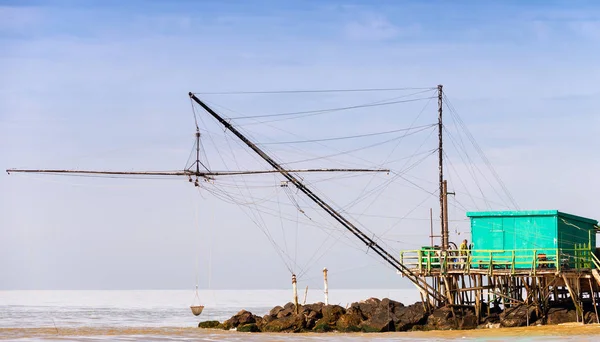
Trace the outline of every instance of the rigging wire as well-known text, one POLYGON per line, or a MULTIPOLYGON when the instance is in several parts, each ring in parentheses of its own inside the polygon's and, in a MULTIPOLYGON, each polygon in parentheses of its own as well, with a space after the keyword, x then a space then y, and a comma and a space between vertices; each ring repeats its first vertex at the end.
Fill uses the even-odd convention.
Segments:
MULTIPOLYGON (((255 119, 256 123, 261 123, 269 127, 287 134, 300 138, 305 138, 295 133, 273 125, 268 123, 257 120, 255 119)), ((339 165, 347 165, 348 163, 359 166, 363 167, 365 165, 371 165, 372 163, 363 158, 349 154, 350 157, 364 161, 368 162, 370 164, 361 164, 353 162, 346 162, 345 164, 335 160, 331 160, 335 163, 339 165)), ((313 156, 317 157, 317 156, 309 152, 292 145, 290 147, 295 150, 300 152, 305 155, 309 156, 313 156)), ((316 142, 316 144, 325 148, 330 149, 337 152, 342 152, 338 149, 332 148, 331 146, 320 143, 321 142, 316 142)), ((212 103, 215 105, 224 109, 236 113, 240 114, 235 111, 218 104, 212 103)), ((314 160, 322 158, 322 156, 320 156, 314 160)), ((240 125, 237 125, 238 129, 241 128, 240 125)))
MULTIPOLYGON (((459 181, 467 193, 467 194, 473 203, 473 204, 478 211, 479 207, 468 189, 459 173, 454 166, 447 154, 446 151, 443 151, 445 157, 444 161, 445 160, 449 166, 454 172, 456 174, 459 181)), ((488 202, 484 199, 484 201, 488 202)))
POLYGON ((499 184, 514 207, 518 210, 519 206, 501 178, 485 154, 460 116, 459 116, 454 107, 447 97, 444 95, 446 101, 446 105, 452 115, 455 116, 460 126, 463 130, 469 140, 475 148, 480 157, 496 179, 499 184))
POLYGON ((193 92, 193 94, 212 95, 230 95, 253 94, 275 94, 298 93, 329 93, 352 92, 374 92, 391 91, 414 90, 433 90, 438 89, 435 87, 403 87, 399 88, 365 88, 343 89, 324 89, 302 90, 285 90, 263 91, 241 91, 219 92, 193 92))
MULTIPOLYGON (((477 167, 466 151, 466 150, 462 149, 467 160, 466 162, 460 153, 458 154, 464 165, 467 165, 467 169, 473 180, 487 207, 489 208, 490 206, 486 196, 485 195, 477 177, 475 170, 477 167)), ((445 130, 446 133, 454 147, 459 151, 459 149, 456 144, 452 133, 447 130, 445 130)), ((499 200, 504 201, 500 196, 499 200)))
MULTIPOLYGON (((246 116, 232 117, 227 119, 234 120, 241 120, 261 118, 279 117, 286 116, 293 116, 307 114, 323 114, 349 110, 363 108, 368 108, 372 107, 385 106, 395 104, 419 101, 422 100, 431 99, 434 97, 430 96, 429 97, 417 98, 413 99, 401 100, 395 100, 393 101, 389 100, 385 100, 376 102, 350 106, 342 107, 338 107, 316 110, 301 111, 291 112, 286 112, 266 114, 246 116)), ((415 94, 408 94, 397 98, 407 97, 415 94)))
POLYGON ((280 118, 262 121, 255 118, 257 116, 241 116, 244 118, 248 118, 253 120, 256 122, 239 125, 237 127, 270 123, 305 118, 329 113, 375 106, 383 106, 401 103, 412 102, 434 98, 436 97, 432 96, 422 98, 406 100, 396 100, 421 93, 422 92, 410 94, 363 104, 349 107, 340 107, 329 109, 308 111, 304 112, 295 112, 267 114, 271 116, 285 116, 280 118))
POLYGON ((430 124, 408 128, 399 129, 386 131, 363 134, 357 135, 347 136, 328 138, 317 139, 303 140, 287 141, 277 142, 273 142, 257 143, 257 145, 271 145, 290 144, 309 143, 318 142, 331 141, 351 139, 382 135, 401 132, 419 129, 423 128, 427 128, 436 126, 438 124, 430 124))
POLYGON ((282 163, 282 165, 287 165, 317 160, 322 159, 326 159, 332 157, 349 154, 355 152, 379 146, 402 138, 403 137, 409 135, 413 135, 426 130, 432 126, 428 126, 410 133, 408 133, 402 136, 389 139, 369 145, 362 147, 350 150, 343 151, 338 153, 332 154, 325 156, 319 157, 300 160, 291 161, 291 162, 282 163))

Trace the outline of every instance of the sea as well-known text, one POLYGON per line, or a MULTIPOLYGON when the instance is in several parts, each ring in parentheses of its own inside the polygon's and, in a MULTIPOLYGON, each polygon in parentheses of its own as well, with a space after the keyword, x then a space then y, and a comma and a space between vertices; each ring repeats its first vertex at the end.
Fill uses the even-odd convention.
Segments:
MULTIPOLYGON (((291 290, 199 290, 197 298, 194 291, 172 290, 133 290, 128 291, 0 291, 0 340, 31 341, 241 341, 397 341, 506 341, 600 341, 600 326, 594 325, 583 326, 531 327, 522 332, 518 329, 489 329, 473 331, 358 334, 327 333, 323 334, 282 334, 244 333, 197 329, 198 322, 206 320, 225 320, 243 309, 262 316, 276 305, 283 305, 292 299, 291 290), (201 316, 193 316, 190 306, 198 304, 206 306, 201 316)), ((409 305, 417 300, 418 293, 412 289, 369 289, 365 290, 334 290, 329 293, 329 303, 343 306, 372 297, 393 299, 409 305)), ((322 291, 307 291, 306 303, 324 301, 322 291)), ((304 290, 299 295, 299 301, 304 302, 304 290)))

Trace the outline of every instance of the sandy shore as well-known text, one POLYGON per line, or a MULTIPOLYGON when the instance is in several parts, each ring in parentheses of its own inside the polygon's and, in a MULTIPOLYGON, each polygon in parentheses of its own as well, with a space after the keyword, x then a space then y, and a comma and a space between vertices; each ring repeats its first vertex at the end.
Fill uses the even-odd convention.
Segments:
POLYGON ((493 338, 517 337, 521 338, 549 336, 587 336, 600 339, 600 325, 596 324, 583 325, 572 323, 562 325, 513 328, 485 329, 461 331, 398 332, 365 334, 366 333, 352 333, 348 334, 334 333, 319 334, 315 333, 289 334, 255 333, 240 333, 233 331, 209 330, 194 328, 177 328, 171 327, 157 328, 135 327, 120 328, 48 328, 0 328, 0 339, 31 338, 59 338, 99 336, 135 336, 141 339, 152 336, 156 338, 165 337, 181 338, 186 337, 202 339, 204 337, 214 340, 225 340, 234 339, 239 340, 243 335, 243 340, 277 341, 283 339, 298 340, 311 339, 316 336, 320 340, 335 340, 350 337, 361 339, 394 339, 409 340, 416 339, 420 340, 433 339, 493 338))

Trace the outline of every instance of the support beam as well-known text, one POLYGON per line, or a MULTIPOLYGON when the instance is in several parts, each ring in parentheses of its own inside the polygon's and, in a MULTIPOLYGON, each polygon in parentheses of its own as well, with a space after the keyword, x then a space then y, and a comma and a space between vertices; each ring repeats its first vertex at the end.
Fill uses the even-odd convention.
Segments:
POLYGON ((579 298, 575 293, 570 283, 570 279, 565 276, 567 275, 563 274, 562 273, 562 277, 564 281, 571 298, 576 309, 576 312, 578 317, 583 314, 583 313, 579 304, 579 298))

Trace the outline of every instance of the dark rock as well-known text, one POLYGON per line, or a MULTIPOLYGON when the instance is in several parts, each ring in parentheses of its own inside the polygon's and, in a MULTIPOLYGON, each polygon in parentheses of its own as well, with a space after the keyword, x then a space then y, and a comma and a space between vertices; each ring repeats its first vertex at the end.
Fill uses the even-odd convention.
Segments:
POLYGON ((204 321, 199 323, 198 326, 199 328, 208 329, 223 329, 223 325, 218 321, 214 320, 212 321, 204 321))
POLYGON ((251 323, 249 324, 238 325, 237 330, 239 332, 260 332, 260 330, 257 324, 255 323, 251 323))
POLYGON ((415 325, 409 330, 412 331, 426 331, 426 329, 424 325, 415 325))
POLYGON ((369 298, 369 299, 355 303, 352 304, 353 307, 356 303, 356 305, 360 310, 364 318, 364 319, 368 319, 374 315, 379 306, 380 300, 376 298, 369 298))
POLYGON ((255 324, 257 324, 257 326, 261 326, 263 323, 263 318, 259 316, 254 315, 256 316, 254 316, 255 324))
POLYGON ((340 316, 336 323, 336 330, 343 332, 356 332, 361 330, 360 326, 362 317, 355 312, 353 313, 348 313, 349 309, 346 314, 340 316))
POLYGON ((591 324, 598 323, 597 317, 595 313, 596 312, 584 312, 584 320, 585 324, 591 324))
POLYGON ((338 305, 326 305, 322 307, 322 316, 327 319, 331 322, 335 323, 336 320, 341 316, 346 313, 346 310, 342 307, 338 305))
POLYGON ((274 317, 268 314, 264 316, 263 316, 261 320, 257 320, 257 324, 258 328, 262 331, 264 330, 264 326, 275 319, 274 317))
POLYGON ((360 320, 366 319, 362 313, 358 305, 358 303, 353 303, 351 306, 346 309, 346 314, 355 315, 360 317, 362 319, 360 320))
POLYGON ((250 312, 245 310, 242 310, 233 316, 229 319, 223 322, 223 325, 224 329, 228 330, 233 328, 237 328, 240 325, 248 324, 252 323, 256 323, 256 317, 258 317, 254 315, 250 312))
POLYGON ((383 298, 379 304, 379 310, 384 310, 392 312, 395 314, 395 313, 406 306, 400 302, 398 302, 387 298, 383 298))
POLYGON ((313 329, 312 330, 319 333, 328 332, 333 330, 328 323, 321 323, 317 322, 317 323, 313 329))
POLYGON ((447 330, 456 329, 458 326, 456 319, 453 316, 452 311, 450 307, 443 307, 433 311, 433 313, 427 318, 426 329, 429 330, 447 330))
POLYGON ((546 320, 546 324, 552 325, 554 324, 558 324, 570 322, 577 322, 577 315, 575 310, 570 310, 567 308, 553 307, 548 310, 546 320))
POLYGON ((283 307, 283 309, 278 312, 276 316, 278 318, 286 317, 292 315, 296 313, 296 309, 294 304, 290 302, 283 307))
POLYGON ((300 332, 306 329, 305 323, 305 319, 303 315, 291 315, 276 319, 275 319, 265 324, 261 327, 261 330, 267 332, 300 332))
POLYGON ((345 309, 338 305, 324 305, 321 312, 323 316, 315 322, 315 328, 320 327, 319 329, 323 330, 323 325, 328 325, 330 330, 336 329, 336 323, 341 316, 345 314, 345 309))
POLYGON ((418 325, 424 325, 427 321, 428 314, 426 313, 422 302, 418 302, 408 306, 404 306, 397 308, 394 312, 396 319, 395 323, 396 325, 396 331, 407 331, 418 325))
MULTIPOLYGON (((364 303, 361 307, 369 312, 363 316, 369 317, 361 325, 361 330, 368 332, 378 332, 395 331, 396 329, 395 324, 398 320, 395 312, 401 313, 399 312, 405 307, 402 303, 385 298, 379 302, 368 299, 369 303, 364 303), (374 311, 372 310, 375 303, 378 303, 374 311)), ((359 308, 361 308, 360 303, 359 304, 359 308)))
POLYGON ((529 322, 529 324, 533 324, 537 320, 535 308, 533 307, 528 307, 524 305, 519 305, 519 306, 508 308, 500 314, 500 322, 502 327, 515 327, 526 326, 529 322))
POLYGON ((268 315, 274 317, 276 317, 279 312, 283 310, 283 307, 279 306, 275 306, 277 307, 272 308, 269 313, 268 315))
POLYGON ((323 303, 317 303, 313 304, 309 304, 300 306, 299 310, 299 314, 304 315, 306 322, 306 329, 313 329, 317 321, 323 317, 322 313, 322 309, 324 305, 323 303))
POLYGON ((470 311, 468 311, 458 319, 458 328, 462 330, 465 330, 476 329, 478 325, 478 320, 477 316, 470 311))
POLYGON ((394 321, 392 317, 394 313, 386 312, 383 310, 377 310, 375 314, 373 315, 367 320, 361 323, 360 327, 363 332, 382 332, 393 331, 395 330, 394 321))
POLYGON ((299 313, 304 313, 315 312, 319 314, 317 315, 321 315, 322 309, 324 305, 323 303, 319 302, 320 303, 315 303, 311 304, 301 305, 299 309, 299 313))
POLYGON ((316 323, 322 316, 320 312, 312 311, 311 311, 307 313, 305 312, 304 314, 306 322, 306 328, 308 329, 312 329, 315 327, 316 323))

